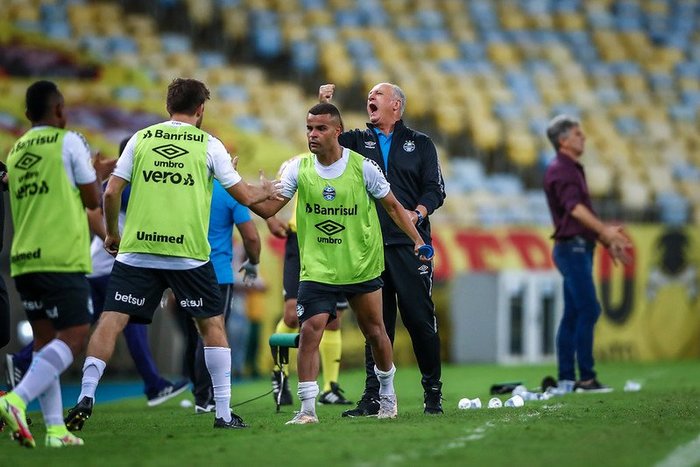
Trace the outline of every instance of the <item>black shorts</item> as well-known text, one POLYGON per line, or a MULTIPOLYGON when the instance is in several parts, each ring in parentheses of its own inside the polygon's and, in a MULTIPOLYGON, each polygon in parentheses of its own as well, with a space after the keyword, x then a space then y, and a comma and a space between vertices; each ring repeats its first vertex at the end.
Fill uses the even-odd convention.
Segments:
POLYGON ((33 321, 50 319, 56 331, 91 323, 93 314, 90 298, 89 286, 84 273, 66 273, 49 272, 45 273, 31 273, 14 276, 15 285, 23 304, 28 320, 33 321))
POLYGON ((330 314, 329 322, 336 318, 337 304, 358 294, 370 293, 382 288, 383 284, 381 276, 371 280, 355 284, 343 285, 333 285, 310 281, 300 281, 299 294, 297 306, 297 316, 300 323, 317 314, 326 313, 330 314))
MULTIPOLYGON (((297 299, 299 291, 300 258, 297 233, 289 231, 285 245, 285 251, 283 271, 283 288, 284 300, 297 299)), ((348 308, 348 302, 346 297, 342 296, 336 304, 336 309, 341 311, 348 308)))
POLYGON ((133 267, 115 260, 106 294, 104 310, 120 312, 130 315, 130 322, 148 324, 152 323, 153 315, 160 302, 163 293, 168 287, 172 290, 179 307, 193 318, 202 319, 223 314, 221 306, 221 295, 212 264, 209 262, 197 268, 184 270, 171 270, 133 267))

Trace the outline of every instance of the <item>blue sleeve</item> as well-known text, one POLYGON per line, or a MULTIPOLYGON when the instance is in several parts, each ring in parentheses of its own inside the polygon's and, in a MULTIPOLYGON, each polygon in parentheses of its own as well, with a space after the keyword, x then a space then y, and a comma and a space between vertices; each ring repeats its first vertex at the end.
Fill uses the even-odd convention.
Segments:
POLYGON ((130 196, 131 184, 127 184, 122 193, 121 198, 121 206, 120 210, 123 212, 126 212, 130 196))
POLYGON ((232 209, 233 215, 233 224, 239 224, 247 222, 251 220, 251 217, 249 209, 246 206, 242 205, 232 198, 230 199, 233 203, 232 209))

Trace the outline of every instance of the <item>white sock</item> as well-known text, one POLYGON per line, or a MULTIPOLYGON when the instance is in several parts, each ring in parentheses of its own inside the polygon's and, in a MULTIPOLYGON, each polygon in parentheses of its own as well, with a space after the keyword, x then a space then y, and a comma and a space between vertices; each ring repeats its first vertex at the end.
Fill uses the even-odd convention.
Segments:
POLYGON ((379 395, 390 395, 395 394, 394 386, 393 383, 394 379, 394 375, 396 371, 396 367, 392 363, 392 368, 388 371, 383 371, 378 369, 375 364, 374 370, 375 374, 376 374, 380 384, 379 395))
POLYGON ((315 407, 316 398, 319 393, 319 387, 316 381, 311 381, 301 382, 298 383, 298 396, 301 402, 301 411, 310 414, 316 414, 315 407))
POLYGON ((60 400, 60 385, 58 378, 62 372, 68 368, 74 359, 71 351, 67 344, 58 339, 53 339, 36 354, 30 367, 27 373, 13 391, 27 404, 46 392, 49 387, 54 384, 58 385, 60 410, 62 413, 62 408, 60 400))
MULTIPOLYGON (((61 388, 60 385, 60 379, 57 377, 44 393, 39 395, 39 401, 44 420, 46 426, 59 425, 63 424, 61 388)), ((37 352, 33 352, 33 359, 36 358, 37 352)))
POLYGON ((83 366, 83 375, 81 383, 81 391, 77 401, 80 402, 85 396, 95 400, 95 394, 99 381, 103 374, 107 363, 95 357, 87 356, 83 366))
POLYGON ((216 408, 216 418, 221 418, 227 422, 231 421, 231 411, 230 407, 231 391, 231 353, 230 348, 224 347, 204 347, 206 365, 211 377, 213 390, 213 395, 216 408))

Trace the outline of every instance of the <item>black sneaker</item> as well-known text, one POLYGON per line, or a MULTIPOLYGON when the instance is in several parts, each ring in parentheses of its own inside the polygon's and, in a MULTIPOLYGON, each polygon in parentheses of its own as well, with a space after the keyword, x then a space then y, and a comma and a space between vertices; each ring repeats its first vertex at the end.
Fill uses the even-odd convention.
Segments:
POLYGON ((249 427, 244 423, 241 417, 237 415, 231 410, 231 421, 227 422, 222 419, 224 418, 216 418, 213 427, 223 429, 241 429, 249 427))
POLYGON ((435 385, 431 386, 424 386, 424 414, 443 414, 444 412, 442 406, 442 395, 441 391, 442 383, 440 382, 435 385))
POLYGON ((156 392, 147 394, 147 404, 150 408, 161 404, 177 396, 189 388, 189 381, 183 380, 178 382, 168 384, 156 392))
POLYGON ((358 402, 356 408, 347 410, 342 413, 342 417, 366 417, 377 416, 379 412, 379 398, 363 394, 362 398, 358 402))
POLYGON ((285 375, 283 382, 282 380, 283 376, 281 371, 273 371, 271 381, 272 379, 273 398, 276 404, 277 404, 279 400, 279 405, 293 405, 292 396, 288 384, 288 379, 285 375))
POLYGON ((344 392, 336 382, 330 382, 331 390, 326 392, 322 393, 319 399, 319 403, 322 404, 347 405, 351 405, 353 403, 346 399, 343 394, 344 392))
POLYGON ((90 418, 93 409, 94 401, 92 398, 85 396, 70 410, 64 420, 64 422, 69 431, 81 431, 86 420, 90 418))
POLYGON ((590 380, 584 381, 579 381, 575 383, 574 388, 574 392, 581 393, 608 393, 613 391, 613 388, 602 384, 595 378, 590 380))

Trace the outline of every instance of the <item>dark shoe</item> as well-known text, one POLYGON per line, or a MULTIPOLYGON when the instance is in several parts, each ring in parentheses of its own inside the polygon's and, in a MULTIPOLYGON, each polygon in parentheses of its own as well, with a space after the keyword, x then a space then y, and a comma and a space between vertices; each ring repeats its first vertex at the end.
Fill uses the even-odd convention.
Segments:
POLYGON ((279 403, 280 406, 293 404, 292 397, 288 384, 288 379, 285 374, 284 377, 281 371, 273 371, 271 381, 272 379, 273 398, 276 404, 279 403))
POLYGON ((544 377, 541 383, 541 390, 542 392, 546 392, 549 388, 556 388, 558 387, 558 383, 556 379, 554 377, 550 376, 545 376, 547 377, 544 377))
POLYGON ((215 411, 215 401, 212 399, 206 402, 195 402, 195 414, 199 414, 208 413, 215 411))
POLYGON ((590 380, 584 381, 579 381, 575 383, 574 388, 574 392, 581 393, 585 392, 588 393, 608 393, 613 391, 613 388, 602 384, 595 378, 590 380))
POLYGON ((431 386, 424 386, 424 414, 443 414, 444 412, 442 406, 442 395, 441 391, 442 383, 440 382, 435 385, 431 386))
POLYGON ((181 381, 176 383, 167 385, 156 393, 147 394, 147 404, 150 408, 161 404, 185 391, 189 386, 189 381, 181 381))
POLYGON ((64 422, 69 431, 81 431, 86 420, 89 419, 92 414, 94 400, 86 396, 81 399, 76 406, 73 407, 68 413, 64 420, 64 422))
POLYGON ((369 417, 378 415, 380 406, 378 396, 371 396, 364 393, 362 397, 358 402, 356 408, 347 410, 342 413, 342 417, 369 417))
POLYGON ((224 418, 216 418, 213 426, 214 428, 229 429, 240 429, 249 427, 244 423, 241 417, 237 415, 233 412, 231 412, 231 421, 227 422, 222 419, 224 418))
POLYGON ((343 405, 350 405, 353 403, 346 399, 343 394, 344 392, 336 382, 330 382, 331 390, 325 392, 320 396, 319 401, 320 404, 343 405))

